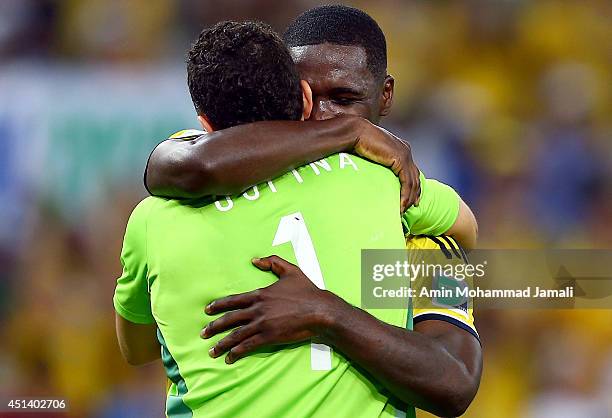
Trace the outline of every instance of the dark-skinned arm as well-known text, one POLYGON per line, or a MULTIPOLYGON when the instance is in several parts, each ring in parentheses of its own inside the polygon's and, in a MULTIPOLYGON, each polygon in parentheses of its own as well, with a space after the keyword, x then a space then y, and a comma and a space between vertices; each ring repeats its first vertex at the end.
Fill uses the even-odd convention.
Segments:
POLYGON ((216 358, 227 352, 226 363, 232 363, 261 347, 295 342, 315 338, 331 346, 367 371, 373 378, 381 383, 395 396, 407 404, 445 417, 462 415, 473 399, 479 386, 482 364, 480 343, 472 334, 451 324, 435 320, 422 321, 412 331, 382 322, 366 312, 349 304, 333 293, 317 288, 298 267, 276 256, 252 260, 259 269, 272 272, 279 277, 279 281, 265 288, 216 300, 206 307, 206 312, 211 315, 227 312, 207 325, 201 336, 206 339, 232 328, 236 328, 211 348, 210 355, 216 358))
POLYGON ((193 198, 217 195, 232 195, 243 191, 249 187, 276 177, 294 168, 339 152, 351 152, 390 168, 399 178, 402 185, 401 194, 402 211, 411 206, 419 199, 419 171, 413 161, 410 146, 387 131, 362 118, 351 116, 344 116, 324 121, 266 121, 237 126, 203 135, 193 140, 168 140, 159 144, 150 156, 145 175, 146 186, 153 195, 177 198, 193 198))
POLYGON ((444 417, 455 417, 463 414, 475 396, 479 386, 482 364, 480 343, 473 335, 447 322, 435 320, 424 321, 416 325, 414 332, 384 323, 361 309, 351 306, 335 295, 329 293, 328 297, 338 299, 329 305, 335 307, 326 319, 320 338, 361 366, 398 398, 408 404, 444 417))

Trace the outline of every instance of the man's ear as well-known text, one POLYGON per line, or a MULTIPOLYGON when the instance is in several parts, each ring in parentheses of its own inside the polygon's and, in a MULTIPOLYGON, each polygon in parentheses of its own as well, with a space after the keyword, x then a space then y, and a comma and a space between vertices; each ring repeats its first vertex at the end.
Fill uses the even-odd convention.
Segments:
POLYGON ((310 86, 307 81, 301 79, 300 83, 303 95, 303 113, 302 120, 306 120, 309 119, 311 113, 313 108, 313 100, 312 91, 310 86))
POLYGON ((202 114, 197 116, 198 120, 200 123, 202 127, 206 132, 210 133, 214 131, 214 129, 212 125, 206 115, 202 114))
POLYGON ((385 77, 381 99, 379 115, 382 116, 386 116, 390 113, 393 102, 394 88, 394 78, 390 74, 385 77))

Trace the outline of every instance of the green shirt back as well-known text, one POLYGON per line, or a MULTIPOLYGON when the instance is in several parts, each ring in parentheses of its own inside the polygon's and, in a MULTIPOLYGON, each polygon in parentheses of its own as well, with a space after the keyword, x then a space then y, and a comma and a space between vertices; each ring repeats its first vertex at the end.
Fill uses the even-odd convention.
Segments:
MULTIPOLYGON (((252 258, 276 254, 299 266, 314 283, 335 293, 352 305, 360 305, 360 257, 362 249, 397 249, 405 246, 399 209, 399 183, 391 171, 351 155, 338 154, 292 171, 274 180, 254 187, 238 197, 226 197, 215 202, 171 200, 151 197, 144 200, 136 207, 128 223, 122 254, 123 273, 117 282, 114 305, 119 315, 135 323, 157 323, 165 369, 172 384, 167 399, 167 414, 171 417, 390 417, 404 415, 392 407, 384 390, 369 380, 347 360, 326 346, 304 343, 259 351, 231 365, 225 364, 223 358, 211 359, 207 352, 224 334, 203 341, 198 334, 215 317, 205 316, 203 308, 212 300, 232 294, 246 292, 272 284, 277 279, 272 274, 259 271, 249 262, 252 258)), ((422 224, 434 233, 451 226, 455 216, 451 197, 428 206, 429 191, 424 186, 420 214, 404 217, 404 226, 422 224), (444 203, 448 209, 435 211, 444 203)), ((383 322, 405 327, 408 321, 408 309, 369 310, 383 322)))

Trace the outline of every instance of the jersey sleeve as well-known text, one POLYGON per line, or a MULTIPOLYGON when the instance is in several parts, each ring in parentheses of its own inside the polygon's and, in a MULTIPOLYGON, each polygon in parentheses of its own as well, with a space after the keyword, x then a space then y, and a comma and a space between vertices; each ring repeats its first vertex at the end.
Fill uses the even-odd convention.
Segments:
MULTIPOLYGON (((415 291, 415 296, 412 301, 413 317, 414 324, 429 320, 441 320, 454 325, 472 334, 480 341, 479 335, 475 326, 473 311, 473 302, 471 298, 450 298, 428 297, 421 293, 424 288, 429 290, 452 286, 464 286, 473 287, 473 277, 469 276, 463 277, 460 282, 453 277, 435 272, 431 275, 421 275, 413 282, 412 286, 415 291)), ((452 237, 442 236, 434 237, 418 236, 407 239, 407 247, 411 263, 424 263, 445 266, 445 271, 449 271, 447 266, 455 266, 454 272, 465 270, 460 267, 469 263, 466 254, 452 237)))
POLYGON ((117 313, 126 320, 139 324, 150 324, 155 322, 151 310, 148 280, 146 232, 146 224, 149 207, 148 199, 144 200, 133 210, 127 225, 121 254, 122 274, 117 280, 113 301, 114 307, 117 313))
POLYGON ((402 218, 403 225, 408 233, 412 235, 427 235, 436 236, 441 235, 448 231, 453 225, 457 218, 459 213, 460 197, 452 187, 433 179, 427 179, 421 172, 420 176, 421 188, 421 197, 419 205, 410 207, 404 214, 402 218))

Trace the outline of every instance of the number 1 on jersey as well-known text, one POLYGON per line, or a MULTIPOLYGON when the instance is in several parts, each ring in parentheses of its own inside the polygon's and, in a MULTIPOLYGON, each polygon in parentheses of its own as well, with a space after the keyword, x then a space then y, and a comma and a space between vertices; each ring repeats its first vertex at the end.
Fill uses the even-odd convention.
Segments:
MULTIPOLYGON (((272 245, 277 246, 286 243, 291 243, 295 254, 298 266, 309 279, 320 289, 325 289, 325 285, 320 267, 313 244, 305 223, 303 216, 299 211, 281 218, 272 245)), ((311 368, 318 371, 325 370, 331 370, 331 348, 327 345, 315 343, 311 343, 311 368)))

